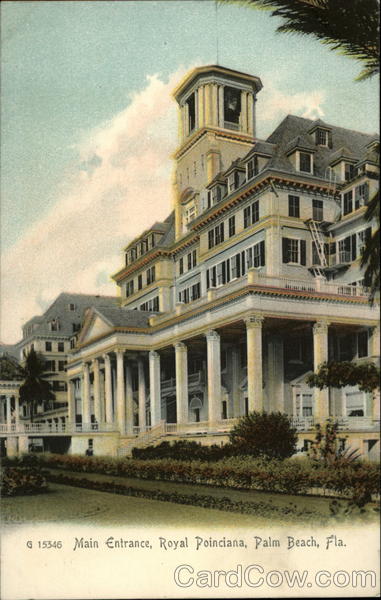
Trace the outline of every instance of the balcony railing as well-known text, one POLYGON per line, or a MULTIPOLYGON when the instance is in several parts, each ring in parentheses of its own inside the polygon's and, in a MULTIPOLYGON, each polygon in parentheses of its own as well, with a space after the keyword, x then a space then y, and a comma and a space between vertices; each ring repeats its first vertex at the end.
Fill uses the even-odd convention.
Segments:
POLYGON ((0 433, 4 434, 13 433, 25 435, 36 434, 68 434, 68 435, 76 433, 101 433, 114 431, 118 428, 115 424, 109 423, 88 423, 80 424, 58 423, 53 424, 45 423, 21 423, 17 424, 13 423, 10 425, 4 424, 0 424, 0 433))

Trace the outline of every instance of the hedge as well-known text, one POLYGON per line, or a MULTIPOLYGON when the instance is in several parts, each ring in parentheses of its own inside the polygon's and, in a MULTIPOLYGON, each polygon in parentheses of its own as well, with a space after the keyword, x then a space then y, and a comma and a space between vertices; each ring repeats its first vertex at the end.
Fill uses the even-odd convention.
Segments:
POLYGON ((246 457, 232 457, 213 463, 198 461, 187 462, 168 459, 142 461, 128 458, 88 457, 69 455, 40 455, 38 459, 42 465, 77 472, 89 472, 143 479, 209 485, 237 489, 248 489, 295 494, 305 494, 312 488, 324 488, 352 497, 356 503, 369 501, 371 494, 379 494, 379 465, 361 462, 361 461, 338 468, 322 467, 313 467, 309 461, 290 459, 282 461, 257 459, 246 457))
POLYGON ((157 490, 147 490, 113 482, 96 481, 83 478, 72 477, 62 474, 49 474, 49 480, 53 482, 83 488, 155 500, 195 506, 206 508, 232 512, 237 512, 243 514, 252 514, 270 518, 283 517, 287 517, 287 520, 294 519, 299 522, 319 519, 323 522, 327 522, 327 517, 322 516, 318 511, 299 510, 296 506, 290 503, 288 506, 279 507, 267 502, 239 501, 231 499, 227 497, 217 498, 213 496, 205 494, 187 494, 175 492, 168 492, 157 490))

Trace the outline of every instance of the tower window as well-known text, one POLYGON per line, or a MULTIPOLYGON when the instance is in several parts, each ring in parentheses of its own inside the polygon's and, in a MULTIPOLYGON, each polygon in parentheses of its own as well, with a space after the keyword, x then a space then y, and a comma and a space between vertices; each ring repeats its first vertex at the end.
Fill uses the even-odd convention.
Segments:
POLYGON ((226 87, 224 89, 224 115, 225 127, 231 125, 238 125, 241 111, 241 92, 238 88, 226 87))
POLYGON ((187 101, 188 109, 188 121, 189 133, 190 133, 194 130, 195 126, 195 98, 194 94, 192 94, 187 101))

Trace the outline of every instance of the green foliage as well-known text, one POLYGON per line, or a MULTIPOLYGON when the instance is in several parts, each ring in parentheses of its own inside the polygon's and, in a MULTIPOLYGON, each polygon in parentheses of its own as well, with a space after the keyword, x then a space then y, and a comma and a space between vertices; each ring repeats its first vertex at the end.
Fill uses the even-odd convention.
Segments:
MULTIPOLYGON (((376 296, 379 292, 380 288, 380 247, 381 243, 380 234, 380 203, 379 192, 378 189, 368 204, 365 215, 365 218, 369 223, 375 219, 378 225, 371 238, 367 242, 361 258, 361 268, 365 267, 364 278, 365 281, 370 283, 370 303, 373 304, 376 296)), ((378 145, 374 157, 379 164, 379 143, 378 145)))
POLYGON ((228 497, 216 497, 211 495, 195 493, 191 494, 187 493, 171 492, 138 488, 115 482, 89 480, 85 477, 81 478, 59 474, 49 474, 49 480, 54 482, 78 487, 130 496, 194 506, 239 513, 244 514, 252 514, 270 518, 287 517, 287 520, 292 519, 299 521, 322 519, 322 515, 316 511, 312 511, 300 510, 296 505, 291 502, 284 506, 277 506, 269 502, 262 501, 260 502, 234 500, 228 497))
POLYGON ((0 487, 2 496, 14 496, 35 494, 45 492, 47 489, 47 484, 46 479, 40 468, 24 466, 16 466, 12 467, 4 467, 1 471, 1 480, 0 487))
POLYGON ((379 5, 378 0, 318 0, 218 0, 222 3, 238 4, 255 8, 272 10, 271 16, 284 19, 284 23, 277 28, 277 32, 305 35, 311 36, 342 54, 361 61, 364 66, 357 79, 362 80, 372 77, 379 72, 379 5))
POLYGON ((0 356, 0 380, 7 381, 22 380, 22 373, 21 369, 16 360, 8 356, 0 356))
POLYGON ((311 443, 309 453, 309 457, 314 465, 324 464, 324 466, 336 467, 348 465, 358 460, 360 457, 358 450, 345 449, 341 443, 346 438, 338 438, 339 427, 338 423, 328 419, 325 424, 324 429, 319 423, 315 425, 316 434, 315 438, 311 443))
POLYGON ((279 459, 284 459, 293 455, 296 451, 297 437, 296 430, 292 428, 289 420, 286 415, 279 413, 253 412, 246 416, 241 418, 237 425, 230 431, 230 442, 237 453, 261 457, 265 457, 279 459))
POLYGON ((55 400, 55 395, 51 390, 49 382, 44 379, 45 375, 45 362, 43 356, 37 353, 32 348, 25 358, 25 364, 22 369, 22 373, 24 380, 19 390, 20 398, 20 403, 27 403, 30 407, 30 413, 32 422, 38 406, 47 400, 55 400))
POLYGON ((46 454, 35 457, 42 466, 77 472, 99 473, 155 481, 168 481, 224 487, 232 489, 247 489, 294 494, 306 494, 313 488, 333 490, 350 498, 379 493, 379 482, 380 472, 379 465, 361 462, 333 467, 322 464, 313 466, 308 460, 287 459, 283 461, 243 456, 227 458, 214 463, 195 461, 190 462, 167 459, 143 461, 125 458, 118 459, 106 457, 87 457, 71 455, 50 455, 46 454))
POLYGON ((380 384, 380 369, 374 363, 368 362, 358 363, 347 361, 337 362, 339 361, 329 361, 323 363, 319 368, 317 372, 307 376, 306 381, 310 387, 316 387, 320 389, 327 387, 341 388, 347 386, 358 386, 361 391, 371 392, 378 388, 380 384))
POLYGON ((149 446, 145 448, 132 448, 132 457, 139 460, 158 459, 169 458, 175 460, 183 460, 187 461, 191 460, 216 461, 232 454, 232 447, 228 444, 223 446, 219 446, 215 444, 210 446, 202 445, 196 441, 178 440, 172 443, 165 441, 155 446, 149 446))

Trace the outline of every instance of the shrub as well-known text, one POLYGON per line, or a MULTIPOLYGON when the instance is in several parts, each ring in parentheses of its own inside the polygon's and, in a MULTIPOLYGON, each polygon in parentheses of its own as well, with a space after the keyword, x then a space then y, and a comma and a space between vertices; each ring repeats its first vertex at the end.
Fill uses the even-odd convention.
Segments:
POLYGON ((283 459, 290 457, 296 452, 297 437, 295 429, 291 427, 289 419, 281 413, 252 412, 248 415, 240 419, 237 425, 230 431, 230 441, 235 451, 241 454, 245 454, 260 457, 283 459))
POLYGON ((46 479, 40 469, 32 467, 27 467, 17 466, 15 467, 5 467, 2 469, 1 484, 1 492, 2 496, 6 496, 27 495, 41 493, 47 491, 47 484, 46 479))
POLYGON ((157 445, 144 448, 133 448, 132 453, 132 458, 142 460, 169 458, 176 460, 187 460, 217 461, 232 454, 232 448, 230 444, 222 446, 214 445, 208 446, 204 446, 195 441, 181 440, 177 440, 172 443, 164 441, 157 445))

